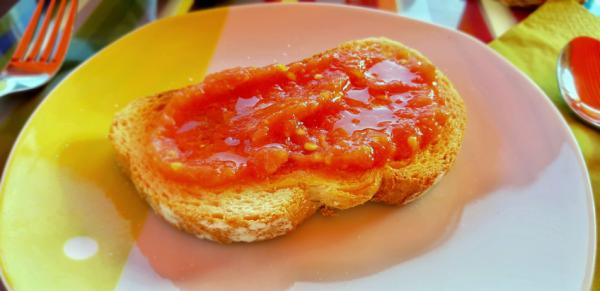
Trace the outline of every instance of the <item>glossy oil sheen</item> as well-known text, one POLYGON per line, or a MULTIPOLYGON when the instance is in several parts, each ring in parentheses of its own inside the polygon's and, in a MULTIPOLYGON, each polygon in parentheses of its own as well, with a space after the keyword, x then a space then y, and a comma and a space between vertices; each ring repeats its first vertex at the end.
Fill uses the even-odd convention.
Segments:
POLYGON ((154 116, 149 129, 147 159, 154 162, 157 171, 180 182, 208 187, 229 186, 262 181, 295 171, 309 169, 324 175, 358 175, 391 162, 407 161, 437 141, 444 130, 448 116, 446 104, 448 98, 437 85, 439 81, 434 67, 406 49, 383 47, 369 42, 358 47, 329 50, 315 57, 297 61, 287 65, 275 64, 263 67, 234 68, 209 75, 195 92, 172 98, 161 111, 154 116))

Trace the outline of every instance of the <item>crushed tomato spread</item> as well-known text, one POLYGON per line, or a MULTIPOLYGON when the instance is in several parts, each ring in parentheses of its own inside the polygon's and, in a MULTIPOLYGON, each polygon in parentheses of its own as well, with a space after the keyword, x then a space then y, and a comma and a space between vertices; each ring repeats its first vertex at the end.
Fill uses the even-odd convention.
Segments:
POLYGON ((149 143, 148 152, 154 165, 167 177, 208 187, 258 180, 277 174, 302 169, 309 169, 327 174, 360 172, 382 166, 387 162, 410 159, 420 150, 435 141, 448 118, 444 97, 439 95, 435 68, 406 50, 395 50, 392 56, 389 51, 384 54, 378 45, 374 44, 366 47, 354 48, 339 48, 289 65, 277 64, 259 68, 253 67, 235 68, 208 75, 195 94, 181 94, 174 96, 151 123, 148 132, 149 143))

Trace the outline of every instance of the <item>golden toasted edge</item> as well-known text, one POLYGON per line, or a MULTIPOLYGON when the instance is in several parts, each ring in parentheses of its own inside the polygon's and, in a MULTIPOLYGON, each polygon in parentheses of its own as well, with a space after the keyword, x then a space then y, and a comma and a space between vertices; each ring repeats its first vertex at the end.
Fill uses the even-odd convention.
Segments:
POLYGON ((381 171, 372 171, 352 180, 334 181, 311 172, 299 171, 269 181, 241 187, 232 187, 216 192, 195 186, 177 184, 166 179, 152 169, 144 154, 145 141, 143 139, 148 123, 174 95, 193 93, 196 88, 190 87, 136 100, 115 116, 109 137, 115 149, 118 163, 125 173, 129 176, 142 198, 147 201, 154 211, 166 220, 179 228, 203 238, 225 243, 236 241, 250 242, 272 238, 289 232, 323 205, 343 209, 364 203, 372 197, 379 187, 381 179, 381 171))
MULTIPOLYGON (((384 167, 382 185, 373 198, 373 201, 396 205, 403 205, 415 200, 442 179, 454 162, 461 148, 466 126, 466 109, 462 99, 449 80, 440 70, 436 69, 437 80, 439 87, 439 93, 446 97, 449 116, 448 121, 436 142, 430 145, 424 150, 416 154, 412 160, 401 168, 395 168, 389 164, 384 167)), ((411 52, 423 62, 430 63, 430 60, 415 50, 395 41, 384 38, 370 38, 363 41, 379 43, 386 46, 400 47, 411 52)))
POLYGON ((438 78, 442 83, 441 92, 445 92, 452 109, 447 123, 436 143, 429 146, 423 151, 417 154, 409 164, 401 168, 395 168, 389 165, 385 167, 382 184, 380 189, 373 198, 373 201, 382 202, 395 205, 408 203, 418 198, 439 181, 448 171, 454 162, 460 150, 462 144, 466 122, 466 114, 464 105, 461 98, 452 87, 448 80, 443 75, 438 78))
MULTIPOLYGON (((368 171, 364 175, 350 179, 333 179, 310 172, 300 171, 273 178, 266 182, 229 188, 216 192, 195 186, 177 184, 167 180, 153 170, 144 156, 145 141, 143 137, 148 125, 147 121, 160 112, 169 99, 178 94, 193 94, 199 90, 199 86, 192 86, 136 100, 116 115, 109 136, 116 152, 117 161, 125 173, 129 176, 142 198, 146 200, 155 212, 174 225, 199 237, 224 243, 260 241, 282 235, 292 230, 322 206, 339 209, 344 209, 359 205, 371 199, 392 204, 403 204, 421 194, 446 172, 455 157, 461 142, 464 128, 464 108, 461 100, 445 77, 439 72, 445 89, 452 94, 451 108, 457 117, 451 119, 449 131, 433 147, 417 155, 415 162, 398 169, 390 167, 368 171), (441 150, 446 146, 451 148, 447 151, 441 150), (444 142, 445 139, 452 139, 452 142, 444 142)), ((374 42, 388 46, 409 49, 398 43, 380 37, 341 44, 343 46, 374 42)))

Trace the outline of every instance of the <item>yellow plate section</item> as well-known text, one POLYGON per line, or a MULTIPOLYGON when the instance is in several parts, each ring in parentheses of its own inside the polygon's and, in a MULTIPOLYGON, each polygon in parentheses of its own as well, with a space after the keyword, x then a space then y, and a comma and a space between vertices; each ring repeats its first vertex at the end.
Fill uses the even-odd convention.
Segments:
POLYGON ((137 196, 133 188, 121 174, 114 162, 112 149, 106 137, 114 114, 132 99, 198 82, 203 78, 212 56, 227 15, 226 9, 194 13, 155 22, 128 35, 103 50, 80 67, 54 89, 30 120, 15 145, 0 190, 0 246, 4 278, 11 287, 18 290, 43 290, 49 287, 56 290, 114 290, 133 243, 146 217, 147 207, 137 196))

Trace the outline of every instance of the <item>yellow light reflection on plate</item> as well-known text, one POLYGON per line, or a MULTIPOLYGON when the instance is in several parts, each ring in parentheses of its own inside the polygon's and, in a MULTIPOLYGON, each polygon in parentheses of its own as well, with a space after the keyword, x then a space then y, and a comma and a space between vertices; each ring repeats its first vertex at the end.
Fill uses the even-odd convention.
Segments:
POLYGON ((0 244, 4 276, 12 288, 19 290, 40 290, 50 287, 56 290, 105 290, 114 289, 135 238, 145 220, 147 208, 144 202, 138 198, 132 186, 116 167, 107 135, 114 113, 135 98, 199 82, 205 73, 227 16, 226 8, 213 11, 195 13, 167 19, 151 24, 125 37, 106 48, 79 68, 67 78, 51 93, 33 116, 17 141, 5 172, 4 182, 1 189, 0 244), (97 243, 97 253, 86 259, 74 259, 66 256, 64 250, 66 242, 75 237, 83 237, 92 244, 97 243))

